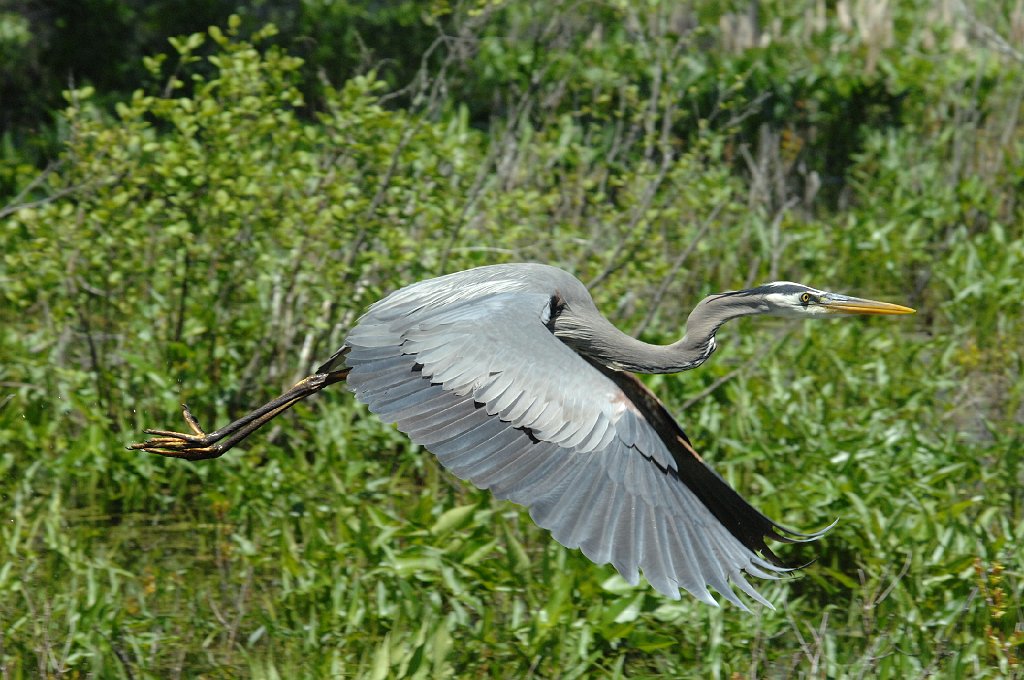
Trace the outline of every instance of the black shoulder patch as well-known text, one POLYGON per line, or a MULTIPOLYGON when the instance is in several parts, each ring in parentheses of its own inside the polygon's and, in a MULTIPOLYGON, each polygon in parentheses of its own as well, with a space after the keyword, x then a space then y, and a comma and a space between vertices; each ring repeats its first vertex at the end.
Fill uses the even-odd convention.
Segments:
POLYGON ((558 290, 550 298, 547 326, 550 332, 554 333, 555 329, 555 321, 565 308, 565 299, 558 290))

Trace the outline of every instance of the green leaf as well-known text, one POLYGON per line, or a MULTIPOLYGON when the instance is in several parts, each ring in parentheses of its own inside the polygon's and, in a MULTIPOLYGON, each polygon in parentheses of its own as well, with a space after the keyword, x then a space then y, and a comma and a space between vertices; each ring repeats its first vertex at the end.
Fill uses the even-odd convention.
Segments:
POLYGON ((436 536, 440 536, 468 525, 472 520, 473 514, 478 505, 457 506, 442 513, 431 527, 430 532, 436 536))

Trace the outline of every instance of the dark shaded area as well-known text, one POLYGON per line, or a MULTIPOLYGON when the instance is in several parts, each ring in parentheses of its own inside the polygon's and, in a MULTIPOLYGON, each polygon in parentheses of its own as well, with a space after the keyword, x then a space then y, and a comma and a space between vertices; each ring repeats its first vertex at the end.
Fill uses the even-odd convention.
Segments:
MULTIPOLYGON (((831 209, 835 209, 848 182, 848 173, 858 154, 863 151, 864 131, 898 128, 904 124, 904 101, 910 92, 894 90, 883 74, 846 69, 835 77, 826 77, 807 65, 784 63, 784 56, 769 49, 751 49, 730 59, 716 59, 714 70, 705 79, 708 85, 698 89, 696 108, 722 125, 733 115, 741 119, 734 133, 735 147, 746 146, 750 155, 756 157, 762 134, 767 130, 789 138, 782 141, 788 161, 802 166, 804 173, 788 173, 787 182, 800 182, 808 172, 816 172, 821 184, 817 196, 831 209), (719 85, 735 78, 743 80, 742 98, 752 104, 749 110, 715 113, 718 102, 729 97, 719 85)), ((748 172, 746 160, 737 152, 734 157, 736 169, 748 172)))
POLYGON ((27 19, 30 39, 26 48, 0 69, 0 94, 5 104, 0 110, 0 133, 13 132, 20 138, 45 132, 52 123, 52 110, 60 108, 63 102, 61 92, 70 86, 92 85, 105 95, 120 97, 147 80, 141 57, 168 50, 168 36, 205 30, 210 24, 224 24, 234 5, 224 0, 169 2, 154 2, 106 0, 21 0, 6 9, 27 19))
POLYGON ((170 52, 169 37, 206 32, 209 26, 225 26, 230 15, 237 12, 242 17, 241 34, 246 35, 271 22, 281 30, 275 41, 306 60, 302 87, 307 94, 314 94, 320 73, 337 84, 359 71, 377 67, 379 75, 393 84, 405 84, 419 68, 422 55, 438 31, 424 22, 429 2, 414 0, 390 3, 308 2, 294 0, 240 2, 230 0, 12 0, 1 11, 27 20, 29 38, 24 48, 5 55, 0 70, 0 135, 7 135, 38 164, 56 154, 54 111, 63 107, 62 92, 70 87, 95 86, 102 102, 123 100, 134 90, 148 84, 151 78, 143 65, 143 57, 170 52))

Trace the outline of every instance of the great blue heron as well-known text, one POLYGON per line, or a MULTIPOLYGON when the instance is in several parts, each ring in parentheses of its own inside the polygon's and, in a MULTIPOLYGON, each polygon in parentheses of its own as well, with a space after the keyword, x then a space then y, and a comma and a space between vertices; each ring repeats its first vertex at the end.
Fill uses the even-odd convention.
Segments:
POLYGON ((528 508, 533 520, 567 548, 578 548, 596 564, 610 562, 629 584, 638 583, 638 567, 656 590, 678 600, 681 587, 708 604, 717 604, 707 586, 746 610, 729 582, 760 603, 771 606, 740 573, 771 579, 788 570, 765 543, 766 536, 785 543, 812 540, 824 532, 802 534, 782 527, 753 508, 703 461, 671 414, 632 373, 672 373, 699 367, 716 349, 715 332, 730 319, 758 314, 819 318, 839 314, 903 314, 915 311, 903 306, 840 295, 785 281, 705 297, 689 314, 684 338, 668 346, 650 345, 620 332, 600 314, 584 284, 565 271, 541 264, 508 264, 476 268, 408 285, 371 306, 333 356, 315 372, 276 399, 223 428, 206 435, 185 405, 184 416, 191 433, 145 430, 155 438, 128 448, 193 460, 218 457, 268 421, 327 385, 346 380, 358 400, 430 451, 456 476, 528 508))

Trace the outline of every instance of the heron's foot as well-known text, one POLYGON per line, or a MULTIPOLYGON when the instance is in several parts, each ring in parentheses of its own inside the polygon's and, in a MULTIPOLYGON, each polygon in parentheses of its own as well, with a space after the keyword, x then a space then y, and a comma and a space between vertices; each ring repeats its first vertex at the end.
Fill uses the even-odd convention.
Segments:
POLYGON ((217 441, 221 438, 207 435, 202 429, 186 404, 182 404, 183 416, 192 434, 153 429, 144 430, 145 434, 156 435, 144 442, 131 444, 126 447, 130 450, 138 450, 159 455, 194 461, 215 458, 221 456, 227 449, 217 441))

